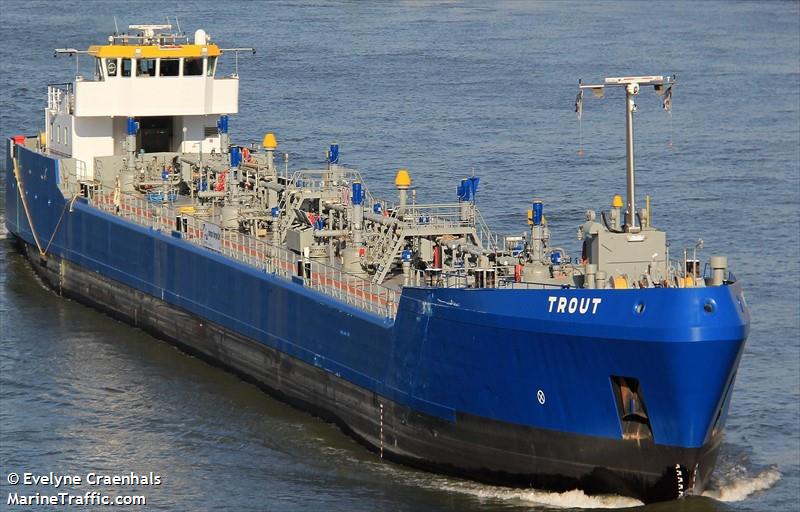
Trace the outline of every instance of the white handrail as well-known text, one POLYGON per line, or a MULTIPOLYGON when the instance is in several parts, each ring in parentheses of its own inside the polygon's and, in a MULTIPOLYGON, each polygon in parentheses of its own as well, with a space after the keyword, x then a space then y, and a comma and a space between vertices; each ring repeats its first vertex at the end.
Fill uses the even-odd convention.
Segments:
MULTIPOLYGON (((289 280, 298 275, 296 265, 299 258, 284 247, 276 246, 255 237, 223 229, 216 224, 179 211, 173 205, 149 203, 143 196, 127 193, 115 194, 113 189, 105 187, 93 191, 92 204, 103 211, 114 214, 138 224, 162 231, 176 230, 176 217, 186 218, 186 230, 181 225, 182 238, 188 242, 214 250, 203 241, 203 224, 214 226, 221 234, 220 253, 235 260, 289 280)), ((381 285, 376 285, 367 279, 344 272, 340 269, 315 261, 305 260, 301 278, 308 287, 369 312, 393 318, 397 311, 397 292, 381 285), (305 276, 306 266, 310 266, 310 274, 305 276)))

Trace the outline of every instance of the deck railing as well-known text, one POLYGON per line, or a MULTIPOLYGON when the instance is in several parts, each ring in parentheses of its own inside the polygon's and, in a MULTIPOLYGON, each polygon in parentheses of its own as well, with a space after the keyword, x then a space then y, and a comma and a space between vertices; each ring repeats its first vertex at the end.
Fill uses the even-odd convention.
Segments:
POLYGON ((48 109, 55 112, 73 114, 74 104, 74 91, 72 83, 64 83, 62 84, 52 84, 48 85, 48 109))
POLYGON ((482 283, 478 287, 477 276, 473 273, 469 273, 463 269, 452 271, 441 272, 434 274, 416 271, 414 275, 415 282, 428 286, 433 286, 447 288, 490 288, 524 290, 557 289, 568 288, 572 286, 554 283, 530 282, 516 282, 513 278, 514 272, 514 267, 497 265, 484 269, 476 269, 475 272, 490 272, 483 275, 490 281, 482 283))
POLYGON ((473 211, 470 209, 466 211, 462 211, 461 205, 457 203, 449 204, 412 204, 399 208, 397 216, 403 218, 403 223, 412 226, 424 225, 438 228, 469 227, 474 225, 473 211))
POLYGON ((118 192, 108 188, 94 190, 91 199, 93 205, 101 210, 150 228, 167 233, 180 232, 182 240, 220 253, 237 261, 288 280, 299 280, 305 286, 368 312, 394 319, 397 310, 398 292, 359 276, 347 273, 338 268, 316 261, 302 258, 283 247, 276 246, 250 235, 223 229, 217 224, 192 215, 188 209, 169 203, 162 204, 149 202, 145 196, 118 192))

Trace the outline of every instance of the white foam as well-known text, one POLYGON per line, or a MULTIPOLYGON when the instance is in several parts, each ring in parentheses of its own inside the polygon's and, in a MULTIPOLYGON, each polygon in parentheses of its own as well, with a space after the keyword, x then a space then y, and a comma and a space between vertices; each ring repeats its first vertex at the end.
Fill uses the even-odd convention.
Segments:
POLYGON ((703 492, 703 496, 715 499, 724 502, 734 502, 741 501, 756 492, 768 489, 774 485, 781 477, 780 472, 774 468, 767 469, 755 476, 743 474, 742 468, 735 468, 733 474, 715 486, 703 492))
POLYGON ((394 465, 367 462, 377 472, 388 473, 410 485, 428 489, 469 495, 483 502, 501 502, 521 506, 542 505, 555 508, 574 509, 590 508, 601 509, 610 509, 634 507, 644 505, 641 501, 628 497, 616 495, 588 495, 581 490, 576 489, 560 493, 535 489, 524 489, 487 485, 465 480, 450 478, 445 476, 420 472, 394 465))
POLYGON ((448 491, 469 494, 484 500, 493 500, 511 502, 522 504, 535 504, 561 508, 602 508, 606 509, 625 508, 643 505, 643 503, 633 498, 615 495, 587 495, 581 490, 576 489, 560 493, 533 489, 514 489, 467 483, 456 483, 451 482, 437 488, 448 491))

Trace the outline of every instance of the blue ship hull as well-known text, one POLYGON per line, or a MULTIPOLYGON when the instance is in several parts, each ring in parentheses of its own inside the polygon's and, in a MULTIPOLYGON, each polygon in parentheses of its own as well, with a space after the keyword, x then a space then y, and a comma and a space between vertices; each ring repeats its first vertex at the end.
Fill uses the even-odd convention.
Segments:
POLYGON ((368 313, 296 283, 230 259, 166 233, 134 224, 90 206, 83 197, 70 203, 58 187, 58 160, 9 142, 6 183, 6 224, 46 281, 56 289, 135 324, 261 384, 272 394, 335 422, 368 447, 393 460, 485 481, 563 490, 579 486, 588 492, 627 494, 647 502, 674 498, 703 488, 711 474, 721 439, 735 374, 749 328, 749 316, 739 283, 709 288, 618 290, 537 290, 404 288, 395 319, 368 313), (637 379, 646 407, 649 437, 626 439, 614 377, 637 379), (39 258, 13 173, 12 155, 16 155, 35 230, 43 244, 49 241, 48 258, 39 258))

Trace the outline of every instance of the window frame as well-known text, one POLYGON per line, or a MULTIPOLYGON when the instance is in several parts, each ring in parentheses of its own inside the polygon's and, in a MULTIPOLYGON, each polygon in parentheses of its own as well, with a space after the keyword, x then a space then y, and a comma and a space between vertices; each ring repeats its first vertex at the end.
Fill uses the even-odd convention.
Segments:
POLYGON ((216 70, 217 56, 211 56, 209 57, 205 57, 204 60, 205 76, 213 78, 215 75, 216 70))
MULTIPOLYGON (((158 76, 158 70, 159 58, 142 58, 140 57, 136 59, 136 78, 153 78, 158 76), (150 62, 151 60, 153 63, 153 74, 144 71, 145 68, 141 66, 141 62, 150 62)), ((151 68, 148 64, 147 69, 151 68)))
POLYGON ((135 64, 136 58, 122 58, 120 63, 119 76, 121 78, 130 78, 135 75, 135 64), (128 74, 125 74, 125 67, 124 65, 126 61, 129 63, 128 74))
POLYGON ((103 58, 103 66, 107 78, 116 78, 120 76, 120 71, 119 58, 103 58), (113 73, 109 67, 113 64, 114 68, 113 73))
POLYGON ((203 57, 187 57, 183 59, 182 58, 183 64, 182 76, 205 76, 205 66, 203 57), (197 62, 199 62, 199 73, 195 73, 187 74, 186 69, 197 62), (189 64, 189 66, 186 65, 189 64))
POLYGON ((170 77, 180 77, 180 61, 183 59, 176 57, 169 57, 167 58, 159 58, 158 71, 157 75, 159 78, 170 77), (175 70, 175 74, 171 74, 167 75, 163 74, 164 66, 166 60, 167 63, 171 62, 175 62, 177 65, 177 69, 175 70))

